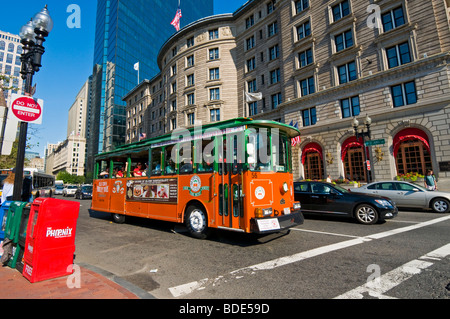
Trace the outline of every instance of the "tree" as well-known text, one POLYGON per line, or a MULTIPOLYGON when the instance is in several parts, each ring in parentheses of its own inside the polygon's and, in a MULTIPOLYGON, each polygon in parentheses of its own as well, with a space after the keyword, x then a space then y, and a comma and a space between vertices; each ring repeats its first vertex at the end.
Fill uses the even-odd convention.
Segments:
POLYGON ((66 171, 62 171, 58 173, 56 179, 59 180, 63 180, 64 184, 83 184, 85 180, 85 177, 83 176, 78 176, 72 175, 66 171))
MULTIPOLYGON (((18 140, 16 140, 13 144, 12 150, 10 155, 4 155, 0 156, 0 169, 8 169, 12 168, 16 166, 17 155, 18 145, 18 140)), ((26 167, 29 162, 26 158, 25 160, 24 167, 26 167)))

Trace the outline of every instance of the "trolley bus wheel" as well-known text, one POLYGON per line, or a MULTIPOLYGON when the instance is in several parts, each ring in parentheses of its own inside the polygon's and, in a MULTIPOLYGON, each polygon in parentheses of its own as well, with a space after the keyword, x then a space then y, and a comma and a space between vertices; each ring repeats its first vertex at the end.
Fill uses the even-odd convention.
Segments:
POLYGON ((200 239, 204 239, 208 237, 210 231, 208 227, 208 221, 207 216, 203 208, 196 205, 191 205, 186 209, 185 220, 185 224, 191 236, 200 239))
POLYGON ((117 214, 112 214, 112 218, 114 223, 121 224, 123 224, 125 221, 125 215, 117 214))

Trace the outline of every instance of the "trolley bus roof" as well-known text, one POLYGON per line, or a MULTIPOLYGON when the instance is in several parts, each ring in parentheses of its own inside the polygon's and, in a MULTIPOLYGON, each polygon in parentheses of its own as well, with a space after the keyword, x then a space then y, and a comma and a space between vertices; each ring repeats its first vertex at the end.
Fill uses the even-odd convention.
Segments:
MULTIPOLYGON (((278 129, 286 134, 290 139, 300 135, 300 131, 295 127, 279 122, 268 120, 254 120, 250 118, 236 118, 232 119, 200 126, 203 134, 208 129, 212 129, 212 128, 223 131, 230 128, 250 125, 256 127, 265 127, 278 129)), ((161 144, 173 140, 173 135, 177 136, 177 130, 157 137, 147 139, 129 144, 125 144, 118 147, 114 150, 96 155, 96 159, 99 160, 110 158, 112 156, 121 156, 132 153, 139 152, 146 148, 150 147, 155 144, 161 144)), ((192 127, 190 128, 185 128, 191 133, 197 133, 198 127, 192 127)))

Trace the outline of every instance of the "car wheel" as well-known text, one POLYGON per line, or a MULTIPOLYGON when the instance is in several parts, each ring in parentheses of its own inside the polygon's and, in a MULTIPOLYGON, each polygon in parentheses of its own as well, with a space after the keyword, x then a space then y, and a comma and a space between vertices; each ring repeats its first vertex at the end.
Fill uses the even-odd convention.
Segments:
POLYGON ((185 224, 191 236, 195 237, 193 238, 203 239, 207 238, 209 234, 208 221, 207 216, 203 208, 196 205, 191 205, 186 209, 185 220, 185 224))
POLYGON ((359 223, 366 224, 366 225, 375 224, 378 220, 379 216, 377 211, 373 206, 366 204, 362 204, 357 207, 355 211, 355 216, 359 223))
POLYGON ((125 220, 126 216, 121 214, 112 214, 112 218, 114 223, 121 224, 125 223, 125 220))
POLYGON ((436 198, 432 200, 431 205, 432 210, 437 213, 448 213, 450 210, 450 203, 447 199, 441 198, 436 198))

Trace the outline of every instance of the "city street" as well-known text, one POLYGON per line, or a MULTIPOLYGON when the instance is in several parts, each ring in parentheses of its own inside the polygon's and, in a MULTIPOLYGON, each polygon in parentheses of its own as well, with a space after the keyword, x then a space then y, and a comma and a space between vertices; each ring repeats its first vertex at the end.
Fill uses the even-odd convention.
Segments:
POLYGON ((121 225, 112 223, 109 215, 89 215, 90 200, 83 200, 81 206, 76 239, 76 264, 89 264, 110 272, 147 291, 157 298, 172 299, 232 299, 306 299, 359 298, 450 299, 450 238, 448 231, 450 224, 450 215, 421 211, 400 211, 398 217, 381 224, 366 227, 348 219, 307 216, 303 225, 293 229, 289 233, 275 234, 262 237, 216 230, 210 239, 202 241, 189 237, 182 225, 129 217, 127 223, 121 225))

